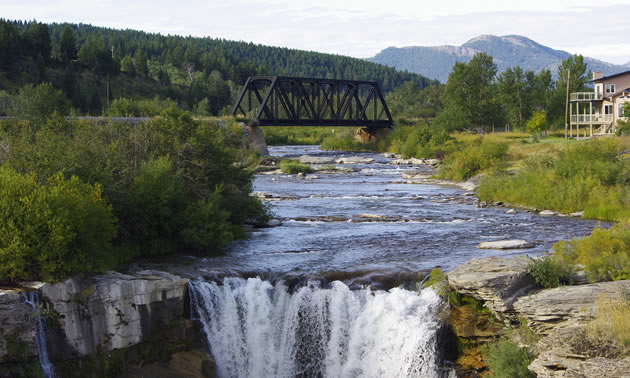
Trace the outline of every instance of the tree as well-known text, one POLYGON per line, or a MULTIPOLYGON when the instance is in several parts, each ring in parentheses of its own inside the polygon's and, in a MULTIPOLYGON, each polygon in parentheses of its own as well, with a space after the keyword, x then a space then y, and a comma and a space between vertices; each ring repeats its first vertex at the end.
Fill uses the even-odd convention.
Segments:
POLYGON ((42 121, 55 112, 61 115, 66 115, 68 112, 68 106, 67 101, 64 95, 61 91, 57 90, 49 83, 43 83, 37 86, 29 84, 20 89, 17 97, 16 106, 16 115, 25 118, 42 121))
POLYGON ((527 132, 533 134, 537 134, 543 132, 546 128, 546 113, 543 111, 536 111, 528 121, 527 120, 526 126, 527 132))
POLYGON ((583 91, 587 90, 586 84, 591 71, 587 72, 587 67, 582 55, 574 55, 562 61, 558 69, 558 79, 555 90, 550 102, 548 117, 554 124, 560 125, 564 125, 566 109, 567 77, 570 71, 569 89, 569 93, 583 91))
POLYGON ((66 25, 63 30, 61 35, 60 42, 60 57, 63 62, 68 62, 73 60, 77 58, 77 45, 76 38, 74 32, 70 26, 66 25))
POLYGON ((497 69, 490 56, 484 53, 480 53, 475 55, 469 63, 458 62, 455 64, 447 82, 444 95, 445 107, 442 114, 447 113, 440 119, 436 119, 436 124, 444 126, 448 128, 461 130, 465 129, 476 130, 490 126, 497 110, 494 104, 493 82, 497 69))
POLYGON ((136 72, 134 66, 133 61, 130 55, 126 55, 121 61, 121 71, 125 72, 130 75, 134 76, 136 72))
POLYGON ((142 77, 148 77, 149 71, 147 61, 148 60, 146 52, 142 49, 137 49, 134 57, 135 69, 138 74, 142 77))
POLYGON ((24 34, 24 40, 30 50, 30 55, 35 58, 40 55, 46 63, 50 59, 52 48, 48 28, 45 24, 35 22, 30 24, 29 28, 24 34))
POLYGON ((499 75, 497 83, 498 93, 498 99, 500 104, 505 112, 508 122, 514 127, 519 130, 523 129, 526 119, 529 118, 531 98, 531 87, 527 77, 531 76, 533 81, 533 76, 525 74, 519 66, 508 69, 499 75))
POLYGON ((16 57, 21 54, 20 39, 19 32, 11 22, 0 19, 0 67, 8 68, 12 66, 15 62, 16 57))

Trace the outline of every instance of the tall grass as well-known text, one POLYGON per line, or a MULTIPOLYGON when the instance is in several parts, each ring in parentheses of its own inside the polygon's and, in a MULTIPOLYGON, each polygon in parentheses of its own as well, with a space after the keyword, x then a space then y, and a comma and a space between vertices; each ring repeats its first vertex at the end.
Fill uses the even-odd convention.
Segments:
POLYGON ((613 299, 608 296, 602 295, 597 299, 597 309, 595 317, 591 323, 587 327, 587 334, 590 339, 594 341, 613 341, 625 351, 630 351, 630 302, 627 298, 613 299))
POLYGON ((477 137, 469 142, 461 143, 461 141, 458 149, 445 157, 444 163, 440 168, 438 174, 438 178, 460 181, 466 180, 480 172, 488 171, 493 172, 502 172, 507 166, 507 158, 508 144, 501 142, 494 142, 482 137, 477 137))
POLYGON ((498 174, 485 178, 481 183, 478 189, 479 198, 486 201, 501 201, 538 208, 543 208, 568 213, 584 210, 586 217, 605 220, 618 220, 630 217, 630 191, 627 186, 630 182, 630 170, 627 163, 617 158, 619 142, 612 140, 596 140, 585 143, 574 144, 562 149, 544 151, 538 154, 534 154, 523 161, 521 169, 515 175, 498 174))
POLYGON ((323 140, 329 137, 333 137, 341 132, 343 133, 343 128, 317 127, 287 126, 285 127, 262 127, 265 138, 268 145, 316 145, 321 144, 323 140))

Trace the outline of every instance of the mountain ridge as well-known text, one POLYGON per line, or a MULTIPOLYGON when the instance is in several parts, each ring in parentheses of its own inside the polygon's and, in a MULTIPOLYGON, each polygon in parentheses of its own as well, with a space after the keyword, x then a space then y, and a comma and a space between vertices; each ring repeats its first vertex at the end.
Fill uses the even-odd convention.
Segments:
MULTIPOLYGON (((543 69, 549 69, 555 74, 558 65, 573 54, 543 45, 527 37, 519 35, 511 35, 497 36, 489 34, 482 34, 469 40, 461 45, 387 47, 373 57, 366 60, 419 74, 431 79, 436 79, 443 83, 447 81, 449 73, 456 62, 469 62, 475 54, 483 52, 492 56, 499 74, 509 68, 518 65, 525 70, 539 71, 543 69)), ((601 71, 608 75, 624 71, 630 69, 630 62, 622 65, 617 65, 593 58, 583 57, 590 71, 601 71)))

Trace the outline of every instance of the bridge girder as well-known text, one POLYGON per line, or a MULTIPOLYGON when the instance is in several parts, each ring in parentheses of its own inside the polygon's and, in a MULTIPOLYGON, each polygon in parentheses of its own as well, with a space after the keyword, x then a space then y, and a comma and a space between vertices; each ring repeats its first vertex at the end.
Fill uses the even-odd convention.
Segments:
POLYGON ((374 81, 339 80, 273 76, 251 76, 246 81, 232 110, 232 115, 250 117, 250 121, 262 126, 354 126, 374 128, 384 128, 393 126, 393 121, 378 83, 374 81))

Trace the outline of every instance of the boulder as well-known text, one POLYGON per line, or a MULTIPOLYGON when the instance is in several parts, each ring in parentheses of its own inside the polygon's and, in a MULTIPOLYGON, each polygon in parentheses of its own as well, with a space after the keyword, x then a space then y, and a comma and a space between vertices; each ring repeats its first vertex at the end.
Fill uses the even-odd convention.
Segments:
POLYGON ((532 330, 539 334, 549 334, 553 329, 573 327, 586 324, 595 314, 598 296, 607 295, 611 297, 619 297, 622 293, 630 291, 630 280, 623 281, 604 282, 582 285, 560 287, 541 291, 538 293, 520 298, 513 304, 514 309, 527 319, 532 330))
POLYGON ((534 283, 527 273, 527 265, 530 259, 523 256, 514 258, 494 257, 475 258, 447 273, 449 284, 459 293, 471 296, 479 300, 484 301, 486 306, 500 319, 507 319, 512 317, 507 312, 512 310, 512 305, 517 298, 530 292, 534 287, 534 283))
POLYGON ((515 214, 518 212, 514 209, 508 209, 506 212, 506 214, 515 214))
POLYGON ((334 159, 330 157, 315 156, 305 155, 304 155, 299 158, 299 162, 302 164, 330 164, 334 163, 334 159))
POLYGON ((574 217, 584 217, 584 211, 580 211, 578 212, 574 212, 569 214, 569 216, 574 217))
POLYGON ((11 361, 16 362, 26 357, 30 357, 37 356, 37 350, 35 342, 36 328, 36 318, 30 305, 24 303, 23 294, 15 290, 6 290, 0 289, 0 362, 7 362, 11 361), (23 350, 24 354, 21 356, 14 356, 9 353, 10 350, 15 350, 15 346, 23 350))
POLYGON ((535 245, 533 243, 523 240, 503 240, 499 241, 495 241, 483 242, 477 245, 476 248, 483 249, 497 249, 501 250, 510 249, 523 249, 534 248, 535 245))
POLYGON ((556 213, 550 210, 544 210, 539 212, 539 215, 546 216, 551 216, 556 215, 556 213))
POLYGON ((404 171, 402 174, 402 178, 405 179, 427 179, 431 177, 431 173, 427 171, 404 171))
POLYGON ((351 157, 343 157, 335 160, 336 163, 341 164, 368 164, 374 162, 374 159, 370 158, 363 157, 357 156, 353 156, 351 157))
POLYGON ((51 345, 57 346, 51 352, 53 360, 63 360, 79 356, 119 349, 150 340, 163 325, 183 316, 185 307, 184 298, 188 283, 187 279, 163 272, 145 270, 127 274, 113 272, 85 279, 74 278, 42 287, 41 293, 52 305, 59 323, 58 331, 51 345))

